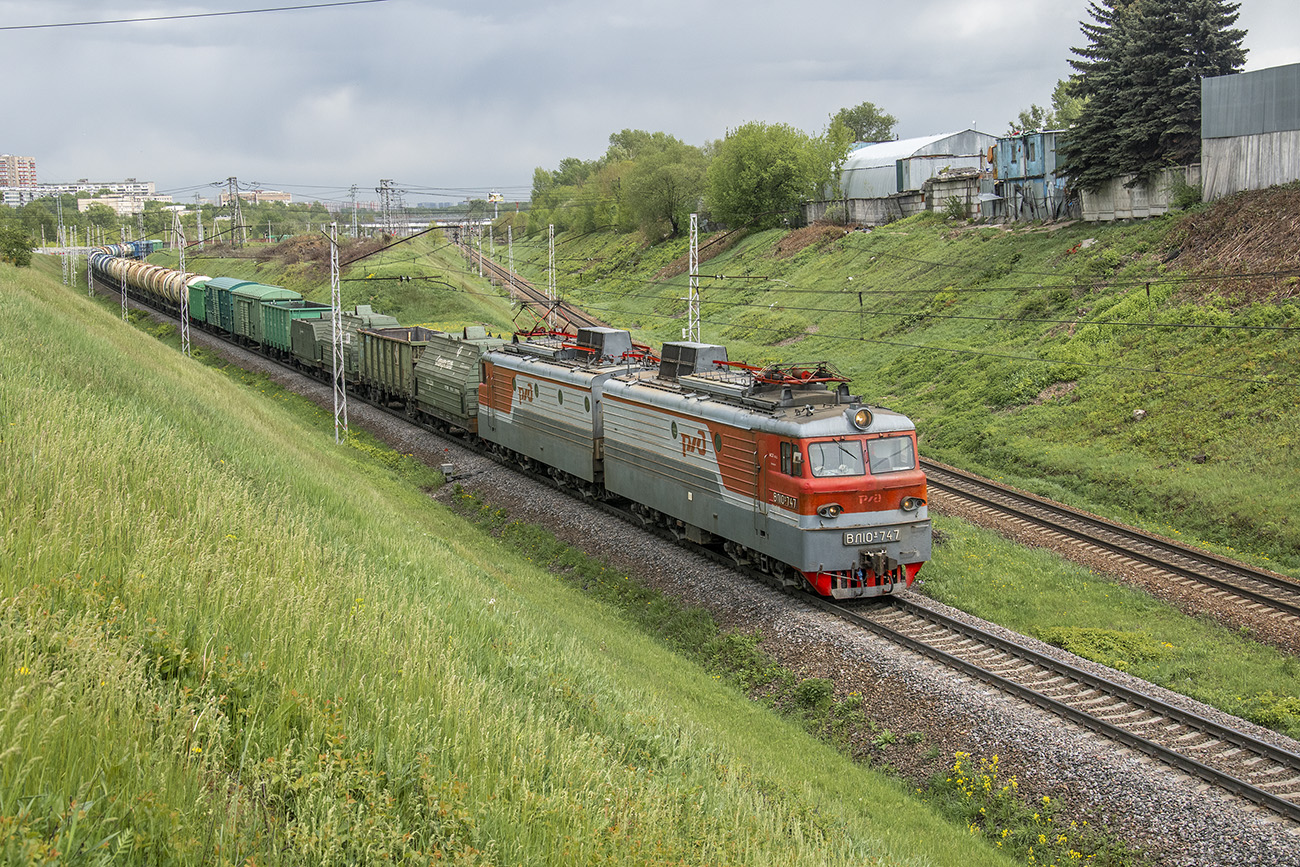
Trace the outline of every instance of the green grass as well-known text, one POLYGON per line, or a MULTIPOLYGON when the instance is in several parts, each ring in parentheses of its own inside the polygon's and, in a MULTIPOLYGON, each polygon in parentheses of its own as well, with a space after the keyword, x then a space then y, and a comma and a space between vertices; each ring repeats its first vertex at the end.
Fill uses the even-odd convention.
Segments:
POLYGON ((627 625, 616 611, 589 599, 424 497, 425 470, 367 448, 334 447, 326 419, 290 400, 269 398, 126 327, 100 306, 36 273, 0 269, 0 652, 0 846, 10 864, 100 859, 124 863, 340 863, 446 859, 464 863, 1009 863, 888 781, 852 764, 627 625))
MULTIPOLYGON (((488 529, 507 546, 529 551, 530 556, 588 596, 615 605, 627 619, 703 666, 716 679, 731 683, 820 739, 869 763, 888 763, 901 736, 863 714, 863 696, 856 692, 837 695, 833 681, 817 677, 801 678, 774 661, 762 648, 761 635, 722 631, 710 615, 672 600, 560 541, 541 528, 511 520, 508 514, 457 488, 456 510, 488 529)), ((1143 856, 1117 840, 1111 831, 1070 814, 1070 803, 1021 791, 1015 775, 1008 777, 997 756, 978 759, 978 770, 969 753, 958 751, 954 765, 925 782, 916 792, 948 817, 992 843, 995 848, 1026 863, 1067 863, 1076 858, 1097 865, 1140 864, 1143 856)), ((924 731, 901 735, 906 744, 921 744, 927 739, 924 731)))

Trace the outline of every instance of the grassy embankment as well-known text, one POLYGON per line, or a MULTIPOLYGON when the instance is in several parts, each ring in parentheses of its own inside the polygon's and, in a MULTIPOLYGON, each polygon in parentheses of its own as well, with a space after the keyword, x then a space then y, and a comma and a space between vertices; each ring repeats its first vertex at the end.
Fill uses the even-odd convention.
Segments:
POLYGON ((269 401, 122 324, 104 309, 36 272, 0 268, 0 453, 3 528, 0 546, 0 836, 7 863, 109 858, 125 863, 338 863, 433 856, 464 863, 1006 863, 888 781, 852 764, 627 626, 609 607, 584 599, 528 559, 428 501, 420 489, 440 482, 429 470, 379 449, 334 447, 315 408, 283 395, 269 401))

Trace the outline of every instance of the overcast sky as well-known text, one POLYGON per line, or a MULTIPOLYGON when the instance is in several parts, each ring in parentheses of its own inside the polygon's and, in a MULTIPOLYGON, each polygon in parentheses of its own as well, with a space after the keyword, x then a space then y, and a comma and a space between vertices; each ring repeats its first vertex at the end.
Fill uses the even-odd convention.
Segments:
MULTIPOLYGON (((385 0, 371 4, 165 21, 0 31, 0 152, 35 157, 41 182, 138 178, 187 200, 231 176, 300 197, 343 198, 353 183, 370 200, 381 178, 393 179, 410 202, 456 200, 498 189, 508 200, 527 199, 534 167, 555 168, 563 157, 595 158, 605 151, 610 133, 629 127, 668 133, 698 146, 747 121, 780 122, 819 134, 835 110, 869 100, 898 117, 901 138, 967 128, 999 134, 1031 102, 1047 105, 1054 83, 1069 73, 1070 48, 1084 44, 1078 23, 1087 16, 1087 0, 855 0, 564 2, 385 0)), ((231 11, 306 4, 309 0, 120 0, 0 0, 0 27, 231 11)), ((1242 0, 1238 27, 1246 28, 1247 70, 1300 62, 1300 1, 1242 0)))

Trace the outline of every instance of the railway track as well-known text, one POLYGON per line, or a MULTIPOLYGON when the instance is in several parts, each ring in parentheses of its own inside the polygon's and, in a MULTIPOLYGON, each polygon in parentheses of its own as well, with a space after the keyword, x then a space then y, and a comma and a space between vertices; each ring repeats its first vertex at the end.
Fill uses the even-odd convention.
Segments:
POLYGON ((1300 756, 1251 735, 1190 712, 1169 703, 901 597, 893 598, 888 606, 847 606, 810 596, 809 603, 899 645, 1035 705, 1289 819, 1300 822, 1300 756))
POLYGON ((556 330, 575 330, 582 327, 606 327, 607 323, 593 317, 561 299, 549 299, 545 291, 539 290, 532 284, 460 241, 456 240, 465 256, 472 261, 478 261, 485 273, 509 288, 512 296, 518 299, 544 321, 551 322, 551 314, 554 314, 556 330))
POLYGON ((1156 574, 1185 587, 1197 586, 1221 597, 1239 599, 1240 604, 1278 619, 1292 627, 1300 628, 1300 583, 1281 575, 1241 563, 1149 533, 1109 521, 1033 495, 1007 488, 944 464, 922 460, 930 490, 966 502, 978 511, 1004 516, 1017 523, 1038 529, 1067 543, 1082 546, 1093 552, 1103 552, 1121 563, 1156 574))

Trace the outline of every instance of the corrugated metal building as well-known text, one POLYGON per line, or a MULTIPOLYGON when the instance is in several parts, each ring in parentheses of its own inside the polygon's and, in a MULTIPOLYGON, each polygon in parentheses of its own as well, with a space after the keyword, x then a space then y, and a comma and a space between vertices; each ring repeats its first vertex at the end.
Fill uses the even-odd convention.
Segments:
POLYGON ((1201 156, 1203 199, 1212 200, 1243 190, 1259 189, 1300 179, 1300 67, 1300 63, 1249 72, 1202 79, 1202 111, 1201 156))
POLYGON ((840 177, 841 195, 847 199, 881 198, 902 192, 920 190, 927 179, 935 177, 944 169, 968 168, 983 169, 986 152, 997 141, 995 136, 969 129, 963 131, 863 145, 849 155, 842 168, 840 177))

